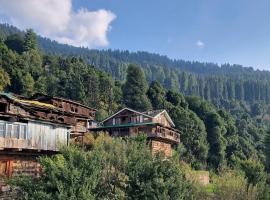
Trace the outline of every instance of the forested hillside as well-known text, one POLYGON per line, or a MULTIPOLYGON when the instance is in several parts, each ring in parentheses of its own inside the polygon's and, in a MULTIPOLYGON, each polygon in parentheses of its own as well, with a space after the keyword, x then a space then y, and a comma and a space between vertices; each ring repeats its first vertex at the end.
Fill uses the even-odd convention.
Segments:
POLYGON ((262 72, 240 67, 236 68, 232 66, 221 68, 213 64, 196 63, 205 67, 205 71, 213 71, 214 76, 200 72, 195 68, 196 64, 182 61, 173 61, 161 56, 145 53, 133 53, 114 51, 96 51, 70 47, 39 38, 39 44, 35 33, 30 29, 24 34, 18 33, 17 29, 3 26, 7 29, 2 28, 0 46, 0 90, 23 95, 27 97, 37 92, 69 98, 98 109, 96 120, 101 120, 121 108, 127 106, 138 110, 161 109, 166 109, 181 132, 181 144, 174 154, 183 161, 190 164, 193 169, 206 169, 218 173, 225 169, 240 170, 242 176, 247 179, 249 185, 267 187, 266 181, 267 173, 270 169, 269 159, 270 155, 270 134, 268 124, 268 96, 269 72, 262 72), (190 72, 182 72, 185 63, 190 72), (49 50, 49 46, 55 50, 60 52, 53 52, 49 50), (69 49, 76 55, 68 55, 69 49), (262 99, 261 103, 255 100, 262 99), (118 73, 114 73, 117 68, 118 73))
MULTIPOLYGON (((251 67, 247 68, 240 65, 235 65, 225 64, 220 66, 213 63, 204 63, 179 60, 172 60, 165 56, 144 52, 140 52, 132 53, 128 51, 110 50, 92 50, 85 48, 78 48, 67 45, 60 44, 54 41, 40 37, 38 37, 38 43, 41 50, 47 55, 76 56, 81 58, 87 63, 112 75, 114 79, 123 81, 125 77, 127 66, 131 63, 136 64, 142 67, 146 76, 148 83, 154 80, 158 80, 165 88, 181 92, 186 95, 197 95, 218 105, 224 104, 223 100, 234 100, 245 101, 249 104, 259 101, 268 103, 270 99, 270 72, 255 70, 251 67)), ((10 35, 18 32, 21 38, 25 34, 16 28, 8 25, 2 24, 0 27, 0 37, 5 38, 9 36, 7 45, 13 48, 12 43, 13 39, 10 35)))
POLYGON ((12 35, 8 37, 0 43, 0 67, 1 77, 0 89, 5 89, 5 91, 23 95, 27 97, 37 92, 64 97, 79 101, 87 105, 97 108, 97 120, 101 120, 122 107, 127 106, 138 110, 159 109, 167 109, 176 123, 177 128, 183 132, 182 139, 184 146, 184 158, 196 168, 205 168, 209 167, 216 169, 225 164, 233 165, 235 160, 255 159, 266 164, 264 151, 266 150, 264 143, 268 128, 266 124, 256 118, 260 113, 260 105, 255 104, 250 111, 244 103, 238 102, 229 102, 223 105, 228 112, 213 105, 199 97, 186 97, 174 90, 165 88, 157 81, 153 81, 149 86, 141 69, 134 65, 129 65, 127 72, 126 83, 115 80, 111 76, 94 65, 90 65, 85 63, 82 58, 72 57, 65 58, 54 55, 49 55, 42 53, 38 47, 35 33, 30 30, 24 35, 12 35))

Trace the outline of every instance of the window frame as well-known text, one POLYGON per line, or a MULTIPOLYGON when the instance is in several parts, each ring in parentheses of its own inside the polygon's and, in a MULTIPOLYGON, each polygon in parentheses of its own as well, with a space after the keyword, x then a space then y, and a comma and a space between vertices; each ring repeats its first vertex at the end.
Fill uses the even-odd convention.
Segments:
POLYGON ((16 139, 20 139, 27 140, 28 138, 28 128, 27 130, 28 125, 27 123, 23 123, 15 122, 14 123, 5 121, 0 121, 0 125, 3 125, 4 129, 1 131, 3 131, 2 135, 0 131, 0 137, 5 138, 16 139))

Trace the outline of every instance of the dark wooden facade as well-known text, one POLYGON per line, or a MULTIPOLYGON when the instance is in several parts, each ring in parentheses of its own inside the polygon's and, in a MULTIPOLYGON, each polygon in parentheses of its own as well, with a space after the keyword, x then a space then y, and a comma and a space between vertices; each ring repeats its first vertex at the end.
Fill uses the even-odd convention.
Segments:
POLYGON ((72 125, 71 136, 72 137, 76 137, 81 135, 87 132, 88 128, 95 127, 95 122, 94 122, 96 110, 75 101, 70 100, 68 99, 57 97, 53 97, 40 94, 36 94, 30 99, 45 103, 50 104, 56 107, 56 108, 64 113, 68 113, 68 114, 73 117, 69 118, 67 115, 62 118, 63 122, 65 122, 72 125))
POLYGON ((89 129, 94 132, 103 131, 107 131, 112 136, 118 137, 133 136, 140 134, 146 134, 151 144, 152 149, 153 153, 160 151, 164 152, 166 156, 172 156, 172 146, 177 145, 180 141, 180 132, 174 128, 174 124, 167 112, 164 110, 153 111, 143 112, 138 112, 129 108, 125 108, 108 118, 103 121, 101 126, 94 128, 89 129))

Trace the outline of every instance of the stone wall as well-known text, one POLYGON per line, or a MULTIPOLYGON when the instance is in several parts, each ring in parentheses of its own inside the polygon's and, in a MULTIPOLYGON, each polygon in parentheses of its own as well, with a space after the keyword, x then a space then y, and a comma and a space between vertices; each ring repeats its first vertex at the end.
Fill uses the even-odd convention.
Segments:
POLYGON ((151 143, 152 152, 153 154, 157 153, 161 151, 164 152, 165 156, 167 157, 171 157, 172 155, 172 149, 171 144, 165 142, 154 140, 152 140, 151 143))
POLYGON ((41 170, 41 166, 40 165, 37 161, 37 156, 29 155, 0 155, 0 200, 13 200, 18 199, 18 196, 22 196, 23 195, 21 191, 17 188, 16 187, 12 187, 9 185, 7 183, 8 178, 13 175, 28 174, 35 177, 39 176, 41 170))
POLYGON ((22 195, 25 195, 17 188, 6 185, 1 187, 0 188, 0 200, 17 200, 19 196, 22 197, 22 195))

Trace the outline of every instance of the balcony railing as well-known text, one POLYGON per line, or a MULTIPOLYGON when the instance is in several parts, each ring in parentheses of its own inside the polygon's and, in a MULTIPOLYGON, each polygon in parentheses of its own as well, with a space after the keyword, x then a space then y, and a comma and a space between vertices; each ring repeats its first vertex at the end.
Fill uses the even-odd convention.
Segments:
POLYGON ((174 131, 168 129, 162 128, 158 130, 157 131, 150 134, 149 136, 152 137, 157 137, 169 140, 175 142, 179 143, 180 141, 180 134, 174 131))

